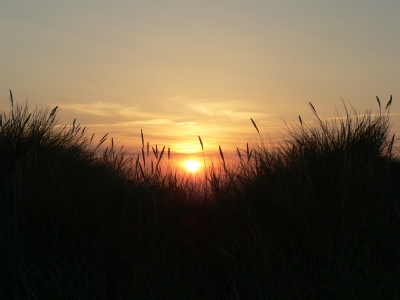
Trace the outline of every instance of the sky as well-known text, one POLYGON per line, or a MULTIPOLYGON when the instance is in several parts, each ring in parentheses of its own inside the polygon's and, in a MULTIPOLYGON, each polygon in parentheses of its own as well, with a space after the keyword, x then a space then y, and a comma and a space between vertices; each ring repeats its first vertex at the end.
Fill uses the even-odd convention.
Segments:
POLYGON ((30 109, 59 106, 58 115, 62 124, 72 124, 74 119, 99 139, 106 133, 131 153, 137 153, 141 148, 141 129, 151 146, 171 148, 171 157, 182 158, 197 157, 201 147, 197 136, 201 136, 206 153, 219 153, 218 145, 228 154, 245 147, 246 143, 256 143, 259 137, 249 118, 256 122, 262 136, 279 140, 285 132, 285 123, 296 123, 300 114, 304 122, 311 121, 311 112, 307 102, 312 103, 322 118, 334 117, 336 107, 343 112, 341 99, 347 99, 358 111, 377 110, 376 95, 385 104, 393 94, 392 112, 393 132, 400 132, 400 17, 400 0, 372 1, 368 0, 336 1, 312 0, 248 1, 167 1, 100 1, 48 1, 2 0, 0 4, 0 111, 9 111, 9 88, 13 93, 15 103, 27 102, 30 109))

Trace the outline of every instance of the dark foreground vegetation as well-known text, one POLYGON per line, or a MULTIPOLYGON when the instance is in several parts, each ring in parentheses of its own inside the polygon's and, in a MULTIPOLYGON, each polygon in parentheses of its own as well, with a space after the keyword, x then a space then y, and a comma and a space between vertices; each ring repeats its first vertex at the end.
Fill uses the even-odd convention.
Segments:
POLYGON ((353 109, 345 111, 345 116, 332 121, 321 120, 310 103, 315 122, 309 126, 301 122, 287 127, 286 142, 271 147, 263 141, 245 150, 238 150, 240 164, 226 166, 221 150, 220 172, 209 166, 203 183, 196 183, 170 169, 161 170, 162 152, 155 151, 152 165, 146 150, 137 157, 128 157, 112 143, 104 150, 106 136, 96 146, 79 125, 63 127, 58 124, 56 110, 29 112, 28 107, 15 104, 10 93, 11 111, 2 114, 0 131, 0 299, 400 299, 400 163, 393 146, 396 139, 390 134, 389 103, 375 114, 368 111, 360 115, 353 109))

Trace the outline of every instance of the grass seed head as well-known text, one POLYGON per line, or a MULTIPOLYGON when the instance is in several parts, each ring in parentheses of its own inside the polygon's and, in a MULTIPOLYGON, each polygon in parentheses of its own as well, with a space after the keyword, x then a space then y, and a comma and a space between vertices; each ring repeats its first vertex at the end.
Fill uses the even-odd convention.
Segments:
POLYGON ((388 106, 389 108, 392 102, 392 96, 391 94, 390 99, 387 104, 385 110, 388 109, 388 106))
POLYGON ((10 98, 9 99, 11 103, 11 104, 13 108, 13 97, 11 89, 9 90, 10 94, 10 98))
POLYGON ((202 150, 204 150, 203 145, 203 144, 202 140, 200 136, 198 136, 201 146, 202 150))
POLYGON ((250 118, 254 126, 258 133, 259 133, 259 130, 256 124, 252 118, 250 118))
POLYGON ((380 100, 378 96, 376 96, 377 101, 379 106, 380 109, 381 107, 381 105, 380 100))
POLYGON ((310 101, 309 104, 314 112, 316 115, 317 113, 314 107, 310 101))
POLYGON ((224 164, 225 164, 225 161, 223 153, 221 148, 219 145, 219 149, 220 155, 222 159, 224 164))

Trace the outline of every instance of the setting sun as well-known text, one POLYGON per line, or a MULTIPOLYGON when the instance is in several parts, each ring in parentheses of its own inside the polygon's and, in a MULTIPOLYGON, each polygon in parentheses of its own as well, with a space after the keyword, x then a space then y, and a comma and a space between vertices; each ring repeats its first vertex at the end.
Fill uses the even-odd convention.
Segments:
POLYGON ((200 163, 198 161, 192 160, 188 160, 184 162, 184 165, 188 171, 192 172, 196 172, 200 166, 200 163))

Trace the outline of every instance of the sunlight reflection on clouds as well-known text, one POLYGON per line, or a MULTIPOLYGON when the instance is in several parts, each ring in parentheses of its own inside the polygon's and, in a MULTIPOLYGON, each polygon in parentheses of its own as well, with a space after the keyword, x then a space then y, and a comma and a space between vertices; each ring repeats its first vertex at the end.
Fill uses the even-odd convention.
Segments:
POLYGON ((84 113, 88 116, 92 115, 91 122, 82 125, 88 126, 88 130, 95 133, 98 138, 107 133, 127 149, 138 152, 141 148, 140 131, 144 130, 145 142, 154 145, 165 146, 171 148, 172 153, 196 153, 201 151, 197 136, 201 136, 204 142, 205 151, 217 151, 220 145, 227 152, 235 152, 237 147, 243 148, 247 142, 255 142, 259 138, 250 122, 250 118, 254 119, 260 129, 262 136, 273 135, 277 136, 276 132, 282 129, 283 121, 270 113, 269 103, 265 103, 257 108, 251 101, 227 100, 204 99, 200 102, 190 101, 182 97, 177 97, 162 103, 162 107, 168 111, 150 113, 149 108, 135 105, 127 106, 106 102, 94 102, 87 104, 62 104, 61 109, 73 115, 77 112, 84 113), (242 130, 237 130, 238 126, 242 130))

